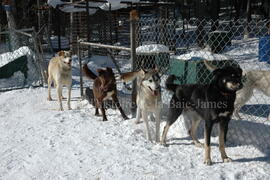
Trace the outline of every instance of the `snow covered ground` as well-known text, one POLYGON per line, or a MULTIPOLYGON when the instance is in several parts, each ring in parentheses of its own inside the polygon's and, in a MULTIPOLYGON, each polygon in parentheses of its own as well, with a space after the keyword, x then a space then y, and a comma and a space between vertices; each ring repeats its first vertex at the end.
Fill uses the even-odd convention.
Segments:
MULTIPOLYGON (((237 146, 233 145, 227 148, 227 153, 235 162, 222 164, 217 144, 217 138, 212 138, 212 157, 214 165, 206 167, 203 163, 203 149, 195 147, 180 124, 176 123, 169 133, 169 147, 164 147, 160 145, 150 143, 145 139, 144 124, 134 125, 134 119, 123 121, 118 111, 112 110, 107 111, 109 122, 102 122, 100 117, 93 116, 94 108, 85 101, 79 101, 79 88, 73 89, 73 97, 72 106, 73 110, 61 112, 57 111, 58 105, 56 101, 50 102, 46 101, 47 93, 47 88, 16 90, 0 94, 0 148, 0 179, 20 180, 25 179, 148 179, 269 179, 270 153, 265 150, 261 150, 254 145, 243 145, 237 146)), ((257 135, 257 141, 263 143, 257 135)), ((247 136, 242 138, 251 138, 247 136)))
MULTIPOLYGON (((234 161, 230 163, 222 163, 218 147, 218 137, 212 137, 212 159, 214 163, 211 167, 203 164, 204 150, 193 145, 185 127, 182 116, 171 128, 168 135, 168 147, 148 142, 145 137, 144 123, 134 124, 135 119, 129 114, 130 120, 123 121, 119 112, 111 109, 107 110, 108 122, 102 122, 100 117, 94 117, 94 108, 85 100, 81 100, 78 79, 78 62, 74 60, 73 76, 74 80, 71 105, 73 110, 67 111, 66 101, 64 101, 64 112, 57 111, 59 105, 56 100, 51 102, 47 101, 47 88, 33 88, 9 91, 0 93, 0 148, 0 179, 11 180, 46 179, 109 179, 143 179, 147 180, 156 179, 257 179, 270 179, 269 171, 270 167, 270 124, 265 117, 256 116, 252 114, 246 114, 243 120, 232 120, 229 128, 227 153, 234 161)), ((236 47, 226 53, 238 59, 242 68, 270 68, 256 59, 257 52, 252 50, 256 45, 257 41, 249 43, 254 44, 250 49, 246 48, 246 53, 240 54, 236 47)), ((248 104, 262 104, 267 105, 270 99, 256 91, 248 104)), ((96 57, 88 64, 94 69, 103 66, 114 66, 105 62, 104 58, 96 57)), ((129 62, 120 62, 122 70, 126 71, 131 68, 129 62)), ((56 99, 56 94, 54 89, 52 98, 56 99)), ((151 129, 154 130, 154 122, 151 122, 151 129)), ((161 131, 165 125, 163 121, 161 125, 161 131)), ((64 97, 68 93, 64 88, 64 97)), ((199 136, 203 142, 201 130, 199 136)), ((123 106, 128 114, 127 107, 123 106)), ((124 104, 124 100, 120 101, 124 104)))
MULTIPOLYGON (((57 101, 47 102, 47 88, 24 89, 0 93, 0 157, 0 179, 20 180, 25 179, 126 179, 243 179, 269 179, 270 157, 269 145, 270 131, 270 123, 259 123, 247 121, 232 121, 230 126, 227 153, 234 161, 230 163, 222 163, 218 149, 218 142, 217 137, 212 137, 212 159, 214 163, 211 167, 203 164, 203 149, 195 147, 192 143, 181 120, 174 124, 168 135, 169 147, 164 147, 158 144, 148 142, 145 137, 144 123, 138 125, 134 124, 135 119, 123 120, 119 112, 109 109, 107 113, 109 121, 103 123, 100 117, 94 117, 94 108, 86 100, 81 101, 79 97, 79 87, 75 85, 72 92, 72 100, 71 105, 73 110, 67 111, 66 100, 64 104, 64 112, 57 111, 58 107, 57 101)), ((150 128, 154 129, 153 121, 150 128)), ((55 90, 53 96, 56 100, 55 90)), ((165 125, 163 121, 161 130, 165 125)), ((65 88, 64 97, 67 92, 65 88)))

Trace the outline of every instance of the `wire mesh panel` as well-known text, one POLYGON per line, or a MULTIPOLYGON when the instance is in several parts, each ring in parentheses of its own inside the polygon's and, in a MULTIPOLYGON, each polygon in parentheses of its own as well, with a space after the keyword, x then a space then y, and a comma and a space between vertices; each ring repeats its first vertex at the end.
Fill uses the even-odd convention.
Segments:
POLYGON ((15 89, 27 87, 32 86, 38 86, 42 84, 41 72, 37 62, 36 48, 34 46, 34 42, 33 38, 21 34, 15 33, 16 37, 13 36, 8 32, 4 33, 1 33, 0 54, 0 91, 15 89))
MULTIPOLYGON (((191 19, 189 20, 164 19, 150 18, 142 18, 138 21, 137 28, 137 60, 135 64, 136 68, 151 68, 165 64, 161 71, 162 79, 162 95, 163 103, 168 104, 172 94, 165 89, 164 83, 169 74, 173 74, 177 76, 177 81, 174 83, 183 84, 207 84, 211 82, 212 76, 211 70, 205 64, 204 59, 215 68, 221 68, 225 66, 239 66, 244 70, 243 75, 244 88, 237 94, 236 105, 236 109, 239 109, 239 116, 232 116, 239 121, 232 123, 239 125, 230 135, 239 141, 240 137, 244 134, 255 141, 258 136, 247 126, 261 127, 261 131, 264 131, 261 138, 265 140, 270 136, 269 119, 270 108, 269 104, 270 96, 270 37, 269 21, 259 19, 248 22, 244 20, 232 21, 218 21, 191 19)), ((246 143, 246 137, 240 141, 246 143)), ((266 146, 270 147, 268 143, 266 146)))

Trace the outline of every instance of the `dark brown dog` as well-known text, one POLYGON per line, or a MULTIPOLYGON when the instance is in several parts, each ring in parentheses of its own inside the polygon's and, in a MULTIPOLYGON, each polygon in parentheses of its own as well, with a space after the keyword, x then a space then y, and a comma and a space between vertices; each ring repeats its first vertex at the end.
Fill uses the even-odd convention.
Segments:
POLYGON ((103 121, 107 121, 107 118, 105 112, 105 108, 104 101, 111 97, 116 106, 119 110, 121 114, 124 119, 128 119, 120 105, 117 95, 116 82, 114 74, 111 68, 107 67, 106 70, 102 69, 98 69, 97 71, 99 75, 98 76, 93 73, 88 67, 86 63, 83 67, 83 71, 86 76, 91 79, 94 80, 93 90, 95 105, 96 110, 94 115, 98 116, 99 114, 99 110, 97 109, 101 109, 102 114, 103 118, 103 121))

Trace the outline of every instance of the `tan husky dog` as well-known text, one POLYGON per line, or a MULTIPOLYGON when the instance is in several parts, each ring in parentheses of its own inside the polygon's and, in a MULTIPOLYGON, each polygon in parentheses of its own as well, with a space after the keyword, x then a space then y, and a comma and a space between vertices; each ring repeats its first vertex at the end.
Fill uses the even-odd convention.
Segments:
POLYGON ((156 142, 160 142, 160 115, 162 102, 161 101, 161 97, 160 78, 158 74, 158 70, 154 69, 147 72, 143 70, 132 72, 122 74, 120 78, 125 82, 130 81, 131 81, 137 78, 137 95, 136 99, 137 107, 136 119, 135 123, 139 123, 141 116, 145 123, 147 134, 147 136, 148 140, 152 142, 152 141, 148 120, 148 118, 151 113, 154 115, 156 123, 156 134, 155 138, 156 142))
POLYGON ((48 100, 50 101, 52 100, 51 95, 51 85, 53 81, 57 90, 58 100, 60 106, 59 110, 63 111, 62 100, 63 96, 62 95, 62 89, 63 85, 66 85, 68 89, 68 99, 67 103, 69 111, 71 108, 70 104, 71 92, 72 79, 71 68, 71 64, 72 60, 71 55, 69 51, 60 51, 57 56, 54 57, 50 60, 48 68, 48 100))

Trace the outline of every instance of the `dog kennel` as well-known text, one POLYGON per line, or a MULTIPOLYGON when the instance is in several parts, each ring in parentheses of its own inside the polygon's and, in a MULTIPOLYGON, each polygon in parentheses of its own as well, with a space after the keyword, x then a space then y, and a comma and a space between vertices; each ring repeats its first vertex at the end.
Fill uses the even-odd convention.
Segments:
MULTIPOLYGON (((170 69, 169 73, 175 75, 178 79, 174 82, 177 84, 209 84, 211 81, 213 77, 212 73, 207 69, 203 61, 204 60, 187 60, 171 59, 170 62, 170 69)), ((211 63, 217 67, 221 68, 222 67, 231 65, 234 66, 239 66, 237 62, 233 60, 212 60, 211 63)))

